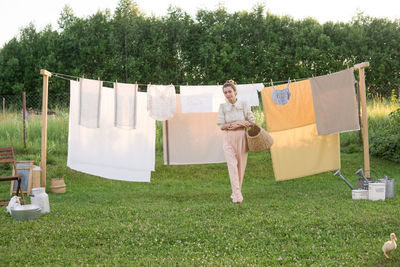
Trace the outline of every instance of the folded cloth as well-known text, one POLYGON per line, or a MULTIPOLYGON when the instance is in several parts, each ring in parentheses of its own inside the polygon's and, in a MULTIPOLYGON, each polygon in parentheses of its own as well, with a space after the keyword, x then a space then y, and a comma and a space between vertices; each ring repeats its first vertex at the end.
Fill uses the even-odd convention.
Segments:
POLYGON ((115 126, 123 128, 135 128, 136 122, 137 88, 138 88, 137 84, 130 84, 114 82, 115 102, 115 126))
POLYGON ((359 130, 360 128, 356 98, 354 85, 355 81, 353 68, 352 68, 338 72, 313 78, 310 79, 315 117, 319 136, 320 135, 350 131, 359 130))
POLYGON ((101 95, 102 81, 97 80, 93 80, 81 78, 79 85, 80 92, 79 107, 79 124, 86 127, 93 128, 98 128, 99 126, 100 113, 101 101, 101 95))
POLYGON ((115 118, 114 114, 115 106, 115 93, 113 89, 102 87, 101 116, 100 128, 91 128, 83 127, 78 124, 79 116, 78 112, 79 102, 79 83, 71 80, 70 97, 70 107, 67 166, 75 170, 110 179, 129 181, 150 182, 150 172, 154 170, 155 166, 155 121, 148 115, 146 107, 146 93, 137 92, 137 117, 139 118, 136 124, 136 129, 122 129, 114 126, 115 118))

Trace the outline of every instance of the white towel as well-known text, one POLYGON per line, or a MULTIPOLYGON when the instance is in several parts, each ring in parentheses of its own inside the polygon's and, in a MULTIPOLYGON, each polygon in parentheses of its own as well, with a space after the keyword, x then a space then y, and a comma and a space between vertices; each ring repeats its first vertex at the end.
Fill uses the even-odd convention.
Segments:
POLYGON ((101 122, 99 128, 89 128, 83 127, 78 124, 79 116, 78 110, 79 104, 79 83, 71 80, 70 99, 70 109, 68 147, 68 157, 67 166, 75 170, 110 179, 129 181, 150 182, 150 172, 154 170, 155 166, 155 121, 149 117, 146 108, 146 93, 137 92, 137 117, 139 118, 136 124, 136 129, 128 130, 114 127, 115 118, 114 114, 115 106, 115 94, 112 88, 102 88, 101 108, 101 122))
POLYGON ((81 78, 79 85, 79 92, 80 90, 79 97, 79 124, 86 127, 93 128, 99 128, 99 122, 101 103, 101 95, 102 81, 96 80, 85 79, 81 78))
POLYGON ((257 84, 241 84, 237 85, 237 98, 240 100, 246 101, 250 106, 259 106, 259 100, 258 91, 260 91, 264 88, 264 84, 260 83, 255 83, 257 84))
POLYGON ((192 113, 194 109, 196 113, 199 112, 205 113, 214 112, 218 112, 220 104, 225 102, 225 98, 222 90, 222 86, 212 85, 199 85, 197 86, 181 86, 180 89, 181 102, 181 107, 182 113, 192 113), (190 97, 192 101, 187 101, 188 97, 190 97), (206 102, 211 100, 211 103, 206 102))
POLYGON ((115 126, 123 128, 134 129, 136 124, 136 120, 137 90, 137 84, 133 84, 119 83, 114 83, 115 99, 115 126))
POLYGON ((175 88, 172 84, 170 85, 148 85, 147 92, 147 108, 149 113, 152 118, 159 121, 163 121, 168 119, 168 118, 172 117, 176 109, 176 95, 175 88))

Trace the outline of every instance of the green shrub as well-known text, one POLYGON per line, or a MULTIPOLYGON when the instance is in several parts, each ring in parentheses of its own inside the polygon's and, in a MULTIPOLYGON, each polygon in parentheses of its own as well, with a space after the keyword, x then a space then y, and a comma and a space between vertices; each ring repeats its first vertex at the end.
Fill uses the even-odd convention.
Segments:
POLYGON ((371 140, 370 150, 372 154, 379 157, 397 162, 400 162, 400 106, 394 111, 393 111, 388 115, 389 123, 384 127, 380 127, 375 131, 371 135, 370 142, 371 140))

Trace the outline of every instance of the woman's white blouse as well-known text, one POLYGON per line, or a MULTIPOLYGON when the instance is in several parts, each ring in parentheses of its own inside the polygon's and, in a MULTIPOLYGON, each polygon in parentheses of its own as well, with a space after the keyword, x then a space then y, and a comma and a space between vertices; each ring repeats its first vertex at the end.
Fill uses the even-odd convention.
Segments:
POLYGON ((220 104, 217 123, 221 128, 223 124, 230 123, 235 121, 244 120, 254 123, 255 123, 255 118, 253 114, 249 105, 245 101, 241 101, 237 100, 236 103, 232 104, 227 101, 226 103, 220 104))

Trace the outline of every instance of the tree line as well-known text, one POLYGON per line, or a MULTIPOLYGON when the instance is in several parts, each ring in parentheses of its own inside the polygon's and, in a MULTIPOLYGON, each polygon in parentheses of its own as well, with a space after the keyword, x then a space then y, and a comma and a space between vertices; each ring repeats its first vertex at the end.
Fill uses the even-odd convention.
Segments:
MULTIPOLYGON (((326 74, 347 68, 364 61, 370 61, 370 67, 366 69, 366 78, 369 94, 389 94, 400 87, 400 21, 381 18, 375 18, 358 14, 349 22, 327 22, 322 24, 311 18, 296 20, 289 16, 278 16, 265 11, 265 7, 261 5, 255 6, 251 12, 246 11, 230 13, 223 7, 213 10, 199 10, 194 18, 180 8, 169 8, 167 15, 160 17, 144 15, 133 0, 120 0, 113 14, 108 10, 98 12, 90 16, 81 18, 76 16, 71 8, 67 6, 61 11, 56 31, 50 25, 39 32, 32 23, 22 29, 18 36, 7 42, 0 50, 0 95, 18 94, 25 90, 28 94, 41 94, 42 78, 39 72, 43 68, 53 72, 89 78, 132 83, 175 84, 220 84, 230 78, 240 83, 263 82, 298 79, 326 74)), ((66 82, 60 79, 51 79, 50 93, 68 93, 66 82)))

